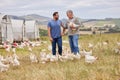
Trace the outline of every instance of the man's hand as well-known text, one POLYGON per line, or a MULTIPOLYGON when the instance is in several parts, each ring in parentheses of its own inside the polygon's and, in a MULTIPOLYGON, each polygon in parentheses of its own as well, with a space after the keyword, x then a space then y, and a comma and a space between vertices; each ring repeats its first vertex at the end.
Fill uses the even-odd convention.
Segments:
POLYGON ((51 29, 52 28, 48 27, 48 35, 51 42, 53 42, 53 38, 51 36, 51 31, 50 33, 51 29))
POLYGON ((61 36, 64 36, 64 33, 62 31, 61 36))
POLYGON ((51 37, 50 36, 50 41, 53 42, 53 38, 51 37))
POLYGON ((72 28, 74 28, 74 25, 72 24, 69 26, 72 28))
POLYGON ((77 29, 73 23, 68 24, 70 25, 71 30, 73 30, 73 31, 77 29))

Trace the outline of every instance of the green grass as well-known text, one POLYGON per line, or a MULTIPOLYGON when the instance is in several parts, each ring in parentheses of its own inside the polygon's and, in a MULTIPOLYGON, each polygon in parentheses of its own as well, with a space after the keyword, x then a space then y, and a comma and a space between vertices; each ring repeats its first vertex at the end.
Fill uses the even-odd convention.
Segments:
MULTIPOLYGON (((120 78, 120 55, 114 53, 113 49, 117 47, 116 42, 120 42, 120 34, 102 34, 101 36, 99 35, 92 35, 80 36, 79 41, 79 45, 80 43, 82 47, 81 49, 91 50, 87 47, 89 42, 94 44, 95 46, 98 42, 102 42, 107 41, 110 43, 106 46, 98 46, 93 49, 93 55, 97 56, 99 59, 93 64, 89 64, 85 63, 84 58, 83 56, 80 60, 69 61, 65 62, 60 62, 41 64, 42 63, 31 64, 28 57, 29 53, 26 48, 23 50, 17 49, 17 53, 20 58, 21 65, 18 67, 13 67, 11 66, 9 70, 7 72, 1 73, 0 74, 0 80, 119 80, 120 78)), ((37 54, 39 57, 39 53, 43 50, 41 49, 47 49, 48 45, 50 45, 49 39, 46 37, 41 37, 42 42, 43 41, 47 41, 49 43, 47 44, 41 43, 43 44, 39 47, 37 47, 33 48, 33 52, 37 54)), ((2 49, 1 48, 0 52, 2 55, 6 55, 7 53, 2 49)), ((63 37, 63 40, 68 40, 67 36, 63 37)), ((62 44, 65 46, 69 48, 69 45, 67 44, 62 44)), ((47 50, 46 53, 50 53, 51 52, 47 50)))
POLYGON ((113 20, 113 21, 116 25, 120 27, 120 19, 115 19, 117 20, 113 20))
POLYGON ((39 29, 39 32, 40 36, 47 36, 47 30, 41 29, 39 29))

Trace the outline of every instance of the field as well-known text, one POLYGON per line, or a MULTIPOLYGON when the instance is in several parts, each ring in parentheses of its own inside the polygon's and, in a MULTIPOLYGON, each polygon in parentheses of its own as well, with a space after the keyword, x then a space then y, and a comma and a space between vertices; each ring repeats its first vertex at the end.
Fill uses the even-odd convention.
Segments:
MULTIPOLYGON (((120 42, 120 34, 104 34, 100 35, 90 35, 80 36, 79 40, 80 50, 85 49, 88 51, 92 49, 90 49, 87 47, 89 42, 90 43, 97 45, 92 50, 93 50, 93 55, 98 57, 98 59, 95 63, 91 64, 85 63, 85 58, 83 57, 79 60, 75 60, 71 61, 63 62, 58 61, 53 63, 49 62, 45 64, 39 63, 31 63, 29 60, 29 51, 27 51, 26 47, 24 50, 18 49, 17 50, 17 54, 20 58, 20 61, 21 65, 17 67, 13 67, 11 66, 9 70, 0 74, 0 80, 119 80, 120 78, 120 55, 115 53, 114 50, 114 49, 118 47, 116 43, 119 42, 120 42), (106 45, 98 45, 96 44, 100 43, 105 42, 105 41, 109 43, 106 45)), ((50 44, 49 39, 46 37, 41 37, 41 40, 47 42, 47 45, 46 43, 42 43, 40 47, 37 47, 33 48, 33 52, 39 57, 39 53, 44 50, 45 50, 46 53, 51 53, 51 52, 47 50, 47 49, 50 44)), ((7 54, 4 49, 0 49, 0 54, 5 55, 7 54)), ((68 39, 65 35, 62 39, 68 41, 68 39)), ((68 43, 63 43, 64 46, 69 47, 68 43)))

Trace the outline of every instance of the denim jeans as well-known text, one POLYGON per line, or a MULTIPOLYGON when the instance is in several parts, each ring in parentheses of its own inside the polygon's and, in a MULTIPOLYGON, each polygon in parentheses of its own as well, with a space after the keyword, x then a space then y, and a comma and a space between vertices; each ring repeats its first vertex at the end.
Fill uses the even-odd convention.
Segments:
POLYGON ((75 35, 70 35, 69 38, 69 42, 71 50, 71 52, 75 54, 79 53, 79 49, 78 44, 79 35, 77 34, 75 35))
POLYGON ((52 44, 52 54, 55 55, 56 55, 56 43, 58 46, 58 51, 59 55, 62 55, 62 37, 58 37, 60 38, 54 38, 52 44))

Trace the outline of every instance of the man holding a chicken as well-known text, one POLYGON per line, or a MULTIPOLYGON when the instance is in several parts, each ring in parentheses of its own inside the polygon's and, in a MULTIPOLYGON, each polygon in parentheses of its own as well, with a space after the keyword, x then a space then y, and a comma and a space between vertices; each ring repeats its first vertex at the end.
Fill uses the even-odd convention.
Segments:
POLYGON ((73 11, 72 10, 68 10, 66 13, 68 18, 66 25, 66 27, 68 30, 68 34, 69 42, 71 50, 72 53, 76 55, 77 54, 79 54, 78 39, 79 39, 79 29, 81 25, 81 24, 78 18, 74 16, 73 11))

